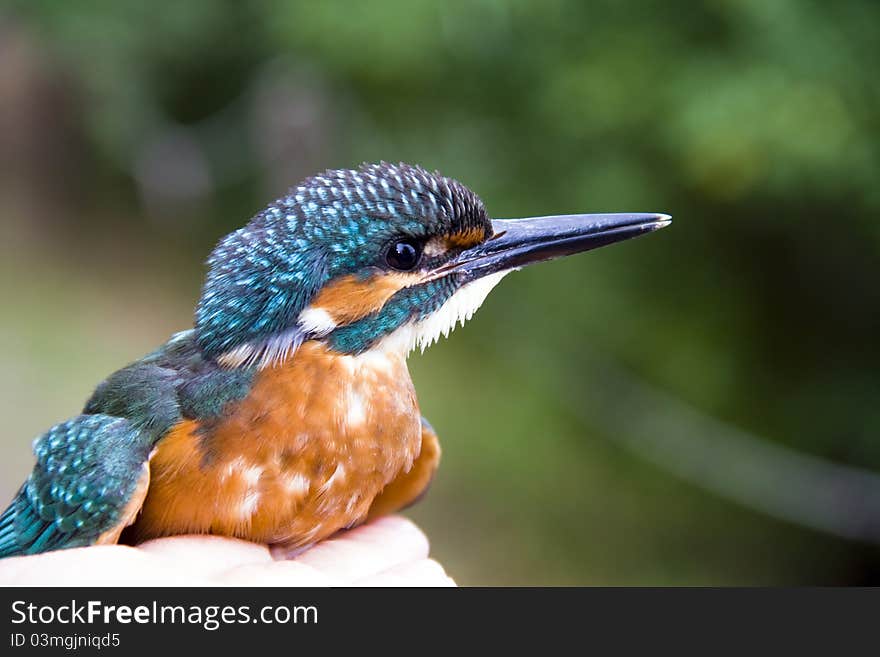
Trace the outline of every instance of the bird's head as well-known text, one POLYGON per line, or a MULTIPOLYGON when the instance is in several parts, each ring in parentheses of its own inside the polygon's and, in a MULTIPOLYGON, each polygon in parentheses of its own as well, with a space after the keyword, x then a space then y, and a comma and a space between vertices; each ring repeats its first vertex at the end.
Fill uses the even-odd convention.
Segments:
POLYGON ((353 170, 332 170, 306 180, 252 219, 247 225, 222 239, 208 260, 210 268, 196 314, 196 336, 203 351, 227 366, 268 366, 286 359, 306 340, 320 339, 338 353, 359 354, 380 343, 405 352, 416 346, 425 347, 470 317, 504 275, 528 264, 580 252, 653 231, 670 222, 664 214, 573 215, 515 220, 491 220, 478 196, 458 182, 415 166, 380 163, 353 170))

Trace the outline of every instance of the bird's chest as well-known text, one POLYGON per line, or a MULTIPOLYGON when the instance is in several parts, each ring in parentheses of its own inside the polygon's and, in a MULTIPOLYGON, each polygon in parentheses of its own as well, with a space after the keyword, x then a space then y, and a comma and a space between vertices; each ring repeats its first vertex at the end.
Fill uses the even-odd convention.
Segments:
POLYGON ((317 343, 305 343, 289 363, 259 372, 248 397, 225 408, 223 415, 205 424, 185 423, 160 442, 158 452, 151 461, 153 479, 139 524, 146 535, 197 531, 227 534, 264 542, 285 542, 296 546, 311 543, 365 518, 374 497, 398 474, 410 468, 421 447, 420 416, 414 390, 402 355, 375 353, 355 357, 335 354, 317 343))

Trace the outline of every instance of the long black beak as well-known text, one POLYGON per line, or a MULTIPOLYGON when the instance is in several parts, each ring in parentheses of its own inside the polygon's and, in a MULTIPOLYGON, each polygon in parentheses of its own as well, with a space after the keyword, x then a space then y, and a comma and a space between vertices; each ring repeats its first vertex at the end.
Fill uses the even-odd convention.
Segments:
POLYGON ((437 270, 440 275, 456 272, 464 273, 469 281, 497 272, 519 268, 535 263, 587 251, 654 231, 671 224, 671 217, 664 214, 581 214, 492 221, 494 235, 485 242, 466 250, 437 270))

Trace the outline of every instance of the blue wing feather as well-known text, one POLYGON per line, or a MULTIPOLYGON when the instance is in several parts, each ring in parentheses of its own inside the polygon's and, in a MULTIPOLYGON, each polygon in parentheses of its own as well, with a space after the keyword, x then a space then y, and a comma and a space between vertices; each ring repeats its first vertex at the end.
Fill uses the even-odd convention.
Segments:
POLYGON ((244 369, 225 370, 204 355, 195 343, 193 332, 188 331, 177 335, 155 352, 113 374, 100 384, 86 404, 82 415, 57 425, 35 440, 34 447, 37 462, 30 476, 0 518, 0 558, 92 544, 104 533, 117 527, 138 485, 143 466, 156 443, 184 418, 204 420, 222 413, 228 402, 245 397, 251 385, 254 370, 244 369))
POLYGON ((0 557, 37 553, 49 550, 92 544, 103 533, 112 529, 123 519, 122 515, 137 488, 144 464, 148 459, 153 441, 128 420, 103 414, 81 415, 57 425, 36 440, 34 446, 37 462, 31 474, 11 504, 0 518, 0 557))

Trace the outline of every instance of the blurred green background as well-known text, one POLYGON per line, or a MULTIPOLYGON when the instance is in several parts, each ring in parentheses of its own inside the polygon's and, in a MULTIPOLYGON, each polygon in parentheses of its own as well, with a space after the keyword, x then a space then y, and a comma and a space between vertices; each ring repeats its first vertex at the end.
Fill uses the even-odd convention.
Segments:
POLYGON ((880 584, 880 84, 880 3, 726 0, 626 3, 573 1, 441 3, 419 0, 361 3, 190 0, 186 2, 5 2, 0 13, 0 376, 0 495, 8 500, 31 467, 30 438, 75 413, 101 378, 190 325, 206 257, 216 240, 311 172, 383 159, 418 163, 459 179, 479 193, 493 217, 598 211, 661 211, 675 215, 672 227, 643 239, 518 273, 505 280, 468 326, 410 362, 423 410, 441 435, 445 459, 429 495, 411 513, 431 537, 434 554, 461 584, 880 584))

